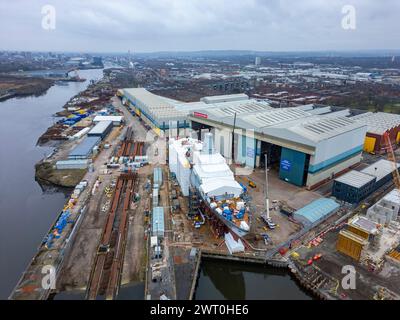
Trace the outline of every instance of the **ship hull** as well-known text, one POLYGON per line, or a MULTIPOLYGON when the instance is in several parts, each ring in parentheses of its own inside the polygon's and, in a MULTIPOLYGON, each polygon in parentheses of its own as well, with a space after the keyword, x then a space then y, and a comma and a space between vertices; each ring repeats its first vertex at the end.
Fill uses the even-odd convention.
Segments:
POLYGON ((235 224, 230 221, 229 221, 217 213, 213 211, 213 214, 217 216, 226 226, 238 236, 241 238, 247 235, 250 232, 236 226, 235 224))
POLYGON ((239 227, 235 224, 232 222, 228 220, 220 214, 210 207, 207 201, 203 199, 203 200, 205 204, 209 210, 209 212, 222 222, 226 227, 233 232, 238 236, 241 238, 245 236, 250 232, 249 230, 245 230, 239 227))

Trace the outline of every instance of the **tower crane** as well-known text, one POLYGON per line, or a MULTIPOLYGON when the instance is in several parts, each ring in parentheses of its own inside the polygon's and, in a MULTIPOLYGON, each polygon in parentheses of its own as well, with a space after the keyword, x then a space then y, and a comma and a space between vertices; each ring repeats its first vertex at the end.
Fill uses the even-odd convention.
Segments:
POLYGON ((383 136, 385 140, 387 148, 388 156, 388 160, 392 163, 393 169, 392 176, 393 174, 393 180, 395 185, 398 190, 400 190, 400 174, 398 170, 398 166, 396 160, 394 151, 390 138, 389 132, 385 132, 383 136))

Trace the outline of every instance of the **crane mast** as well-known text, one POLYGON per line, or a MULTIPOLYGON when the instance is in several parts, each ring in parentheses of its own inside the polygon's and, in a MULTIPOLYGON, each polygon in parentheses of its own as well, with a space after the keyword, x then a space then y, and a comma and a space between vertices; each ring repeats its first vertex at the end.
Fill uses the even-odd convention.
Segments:
POLYGON ((396 188, 400 190, 400 173, 399 173, 397 164, 396 160, 395 155, 392 144, 390 140, 390 137, 388 132, 385 132, 384 135, 383 134, 387 146, 388 158, 388 160, 392 163, 393 169, 394 169, 392 174, 393 176, 393 180, 396 187, 396 188))
POLYGON ((265 153, 265 184, 264 191, 265 203, 265 207, 267 219, 270 219, 269 200, 269 196, 268 183, 268 162, 267 153, 265 153))

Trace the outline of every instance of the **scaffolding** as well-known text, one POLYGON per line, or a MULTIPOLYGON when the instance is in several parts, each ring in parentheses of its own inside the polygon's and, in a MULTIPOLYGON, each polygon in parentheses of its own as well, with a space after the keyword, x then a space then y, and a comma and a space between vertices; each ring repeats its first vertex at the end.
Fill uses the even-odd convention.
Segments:
POLYGON ((189 190, 189 208, 188 217, 192 219, 193 218, 198 214, 199 208, 199 200, 197 191, 192 187, 190 187, 189 190))

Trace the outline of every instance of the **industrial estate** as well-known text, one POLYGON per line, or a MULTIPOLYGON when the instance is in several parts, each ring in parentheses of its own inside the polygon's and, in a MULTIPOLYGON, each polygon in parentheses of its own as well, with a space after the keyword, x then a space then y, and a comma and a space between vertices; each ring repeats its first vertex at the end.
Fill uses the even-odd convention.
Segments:
MULTIPOLYGON (((13 60, 17 67, 5 74, 9 82, 2 92, 2 99, 7 100, 22 94, 10 87, 11 81, 45 83, 47 87, 66 89, 78 83, 87 83, 86 87, 67 101, 53 117, 53 122, 38 139, 38 146, 51 149, 35 166, 35 178, 42 188, 64 189, 68 196, 9 296, 11 300, 85 299, 90 300, 123 299, 126 288, 135 287, 135 299, 158 300, 196 300, 205 261, 216 261, 238 266, 259 266, 265 272, 281 272, 310 298, 332 300, 400 300, 400 123, 399 106, 400 66, 395 58, 379 57, 370 58, 296 57, 249 53, 216 56, 195 54, 172 57, 168 55, 86 55, 2 52, 0 56, 0 67, 10 66, 13 60), (349 289, 342 286, 343 269, 352 265, 357 286, 349 289), (43 286, 43 270, 49 266, 54 269, 55 285, 43 286), (86 81, 79 72, 97 68, 102 75, 99 79, 86 81), (41 61, 46 72, 34 69, 36 61, 41 61), (25 68, 30 72, 13 71, 25 68)), ((218 278, 214 287, 228 285, 218 278)))

